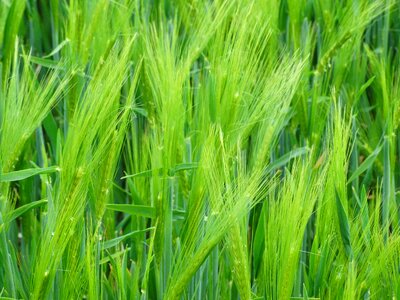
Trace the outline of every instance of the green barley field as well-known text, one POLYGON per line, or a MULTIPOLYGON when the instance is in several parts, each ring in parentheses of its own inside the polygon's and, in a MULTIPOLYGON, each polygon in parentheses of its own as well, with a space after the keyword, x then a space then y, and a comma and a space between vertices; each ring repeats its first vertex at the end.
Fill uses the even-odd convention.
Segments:
POLYGON ((0 0, 0 299, 66 300, 75 299, 139 299, 143 300, 218 299, 363 299, 400 299, 400 128, 400 0, 0 0))

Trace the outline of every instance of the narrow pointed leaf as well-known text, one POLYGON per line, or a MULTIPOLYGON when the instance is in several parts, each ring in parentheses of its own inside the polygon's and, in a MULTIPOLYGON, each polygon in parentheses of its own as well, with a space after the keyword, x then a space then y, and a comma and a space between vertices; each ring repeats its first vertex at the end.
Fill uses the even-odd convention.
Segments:
POLYGON ((58 166, 50 166, 52 167, 42 168, 34 168, 15 171, 7 173, 4 173, 0 175, 0 182, 11 182, 16 181, 23 180, 36 175, 43 174, 48 174, 53 173, 60 170, 58 166))
POLYGON ((154 229, 153 227, 149 227, 149 228, 142 230, 133 231, 129 233, 119 237, 106 241, 102 244, 102 250, 103 250, 117 246, 119 243, 135 235, 149 231, 154 229))
POLYGON ((340 197, 337 191, 335 189, 336 199, 337 213, 339 221, 340 232, 345 251, 348 258, 352 259, 352 249, 351 245, 350 228, 348 218, 340 199, 340 197))
POLYGON ((44 200, 40 200, 30 203, 26 204, 12 211, 9 215, 8 220, 9 222, 19 217, 25 213, 30 210, 41 206, 47 203, 48 202, 47 199, 42 199, 44 200))
POLYGON ((376 148, 365 160, 354 172, 350 178, 349 177, 348 183, 350 183, 358 177, 372 166, 376 158, 380 152, 382 148, 382 146, 380 146, 376 148))

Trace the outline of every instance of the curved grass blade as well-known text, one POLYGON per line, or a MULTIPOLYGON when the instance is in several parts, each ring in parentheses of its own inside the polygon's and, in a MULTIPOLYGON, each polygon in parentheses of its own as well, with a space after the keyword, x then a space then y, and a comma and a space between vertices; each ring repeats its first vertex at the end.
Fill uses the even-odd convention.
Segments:
POLYGON ((10 182, 22 180, 29 178, 36 175, 43 174, 48 174, 60 171, 60 168, 57 166, 50 166, 52 167, 40 168, 33 168, 15 171, 7 173, 4 173, 0 175, 0 182, 10 182))
POLYGON ((103 250, 117 246, 118 244, 128 238, 133 236, 137 234, 143 233, 154 229, 154 227, 149 227, 149 228, 142 230, 133 231, 129 233, 119 237, 106 241, 102 244, 102 250, 103 250))
POLYGON ((43 199, 30 203, 26 204, 14 210, 9 214, 8 219, 7 221, 10 222, 21 216, 23 214, 30 210, 41 206, 47 203, 48 201, 47 199, 43 199))
POLYGON ((340 197, 337 190, 335 189, 337 211, 339 222, 340 231, 342 240, 345 250, 346 254, 349 259, 352 259, 353 255, 352 247, 351 245, 350 228, 348 218, 340 199, 340 197))
POLYGON ((354 172, 350 178, 349 177, 348 183, 350 183, 358 177, 372 166, 376 158, 379 154, 382 148, 382 145, 380 145, 380 146, 376 148, 354 172))

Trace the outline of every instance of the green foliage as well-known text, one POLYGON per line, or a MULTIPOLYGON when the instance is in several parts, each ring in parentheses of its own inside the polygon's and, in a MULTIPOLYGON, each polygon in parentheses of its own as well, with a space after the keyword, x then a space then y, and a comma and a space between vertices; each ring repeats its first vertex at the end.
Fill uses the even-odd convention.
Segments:
POLYGON ((400 67, 400 0, 341 0, 333 1, 303 0, 134 0, 49 0, 0 0, 0 299, 384 299, 400 299, 400 221, 398 189, 399 179, 400 67))

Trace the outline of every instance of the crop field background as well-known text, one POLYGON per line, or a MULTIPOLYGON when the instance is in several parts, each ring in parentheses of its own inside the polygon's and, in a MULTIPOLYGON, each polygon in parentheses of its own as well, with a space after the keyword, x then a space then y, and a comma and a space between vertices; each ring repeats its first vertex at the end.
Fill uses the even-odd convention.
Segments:
POLYGON ((400 299, 400 141, 398 137, 400 120, 400 0, 0 0, 0 299, 277 299, 400 299))

